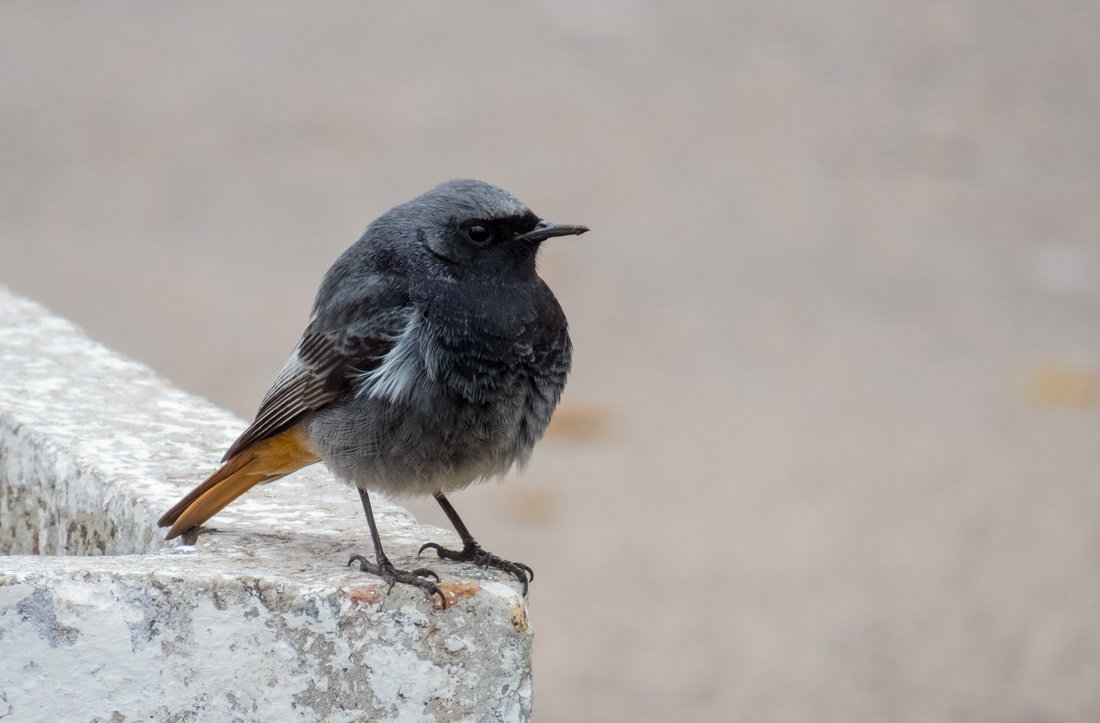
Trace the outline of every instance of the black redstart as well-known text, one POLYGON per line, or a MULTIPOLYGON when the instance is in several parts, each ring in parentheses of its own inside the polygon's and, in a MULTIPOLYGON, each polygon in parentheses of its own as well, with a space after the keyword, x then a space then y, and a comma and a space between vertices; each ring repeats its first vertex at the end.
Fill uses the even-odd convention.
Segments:
POLYGON ((445 599, 436 584, 440 578, 429 569, 397 570, 383 551, 367 493, 372 489, 395 495, 432 494, 460 535, 464 548, 453 551, 431 542, 420 549, 434 549, 439 557, 493 567, 516 576, 526 593, 532 570, 481 549, 444 495, 523 464, 546 428, 562 392, 572 359, 566 319, 553 293, 536 272, 536 255, 543 239, 587 232, 586 226, 545 223, 510 193, 480 181, 455 179, 379 216, 325 274, 303 337, 262 401, 255 419, 224 455, 222 466, 159 519, 170 539, 195 529, 254 485, 272 481, 319 460, 358 489, 373 541, 375 562, 354 554, 350 561, 390 583, 411 584, 445 599))

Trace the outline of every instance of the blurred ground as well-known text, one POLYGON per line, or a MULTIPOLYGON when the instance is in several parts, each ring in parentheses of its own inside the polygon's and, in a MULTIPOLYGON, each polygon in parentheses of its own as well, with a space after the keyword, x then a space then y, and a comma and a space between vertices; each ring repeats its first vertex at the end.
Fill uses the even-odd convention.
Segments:
MULTIPOLYGON (((1095 3, 887 2, 784 3, 564 1, 517 4, 482 1, 455 4, 2 3, 0 14, 0 281, 80 322, 92 336, 145 361, 178 383, 248 417, 299 335, 322 272, 376 214, 449 177, 475 176, 510 189, 550 219, 591 225, 592 234, 547 244, 541 265, 572 321, 577 357, 560 423, 520 479, 456 496, 454 502, 486 547, 532 564, 539 720, 1056 721, 1100 718, 1100 443, 1100 6, 1095 3)), ((416 504, 427 520, 443 522, 429 504, 416 504)))

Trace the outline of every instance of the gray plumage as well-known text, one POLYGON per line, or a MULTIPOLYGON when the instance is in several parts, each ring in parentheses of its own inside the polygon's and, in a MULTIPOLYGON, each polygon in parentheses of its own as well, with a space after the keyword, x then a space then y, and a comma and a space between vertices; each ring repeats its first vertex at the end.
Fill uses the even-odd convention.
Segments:
POLYGON ((355 553, 348 561, 394 585, 400 583, 422 588, 447 606, 437 573, 427 568, 400 570, 385 555, 368 490, 382 490, 395 495, 431 493, 457 531, 463 547, 457 551, 429 541, 419 551, 434 550, 439 558, 499 569, 520 581, 525 596, 534 573, 530 567, 489 553, 476 541, 444 494, 478 480, 498 475, 525 461, 546 429, 570 369, 571 347, 565 317, 554 295, 536 273, 535 261, 540 242, 551 237, 585 233, 587 227, 545 223, 509 193, 480 181, 460 180, 446 183, 380 216, 326 274, 302 339, 265 396, 254 421, 228 450, 221 466, 162 516, 158 524, 171 527, 167 538, 196 534, 204 522, 254 485, 277 479, 321 459, 340 477, 357 486, 374 547, 374 561, 355 553))
POLYGON ((558 227, 556 232, 508 192, 477 180, 449 181, 379 217, 326 273, 303 338, 265 397, 255 420, 226 454, 226 458, 293 425, 302 425, 315 451, 336 475, 364 489, 376 489, 397 495, 453 491, 523 464, 544 432, 562 392, 570 368, 571 346, 565 317, 553 293, 536 273, 535 258, 542 237, 583 232, 583 227, 558 227))

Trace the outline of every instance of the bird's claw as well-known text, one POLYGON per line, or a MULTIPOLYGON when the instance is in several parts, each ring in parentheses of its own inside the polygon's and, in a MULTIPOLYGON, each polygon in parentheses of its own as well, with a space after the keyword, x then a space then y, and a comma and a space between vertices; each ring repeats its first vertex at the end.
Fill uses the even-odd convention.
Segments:
POLYGON ((462 550, 451 550, 433 542, 423 544, 418 552, 418 556, 428 549, 434 550, 439 558, 462 562, 472 562, 481 567, 498 569, 513 575, 522 585, 523 596, 527 597, 529 584, 534 578, 533 570, 526 564, 506 560, 483 549, 476 543, 464 546, 462 550))
POLYGON ((447 599, 436 583, 440 582, 440 576, 432 570, 427 568, 420 568, 409 571, 396 569, 388 559, 383 557, 380 563, 373 563, 362 555, 356 554, 351 556, 348 562, 348 566, 358 562, 361 571, 379 576, 387 583, 389 592, 398 583, 407 584, 422 589, 439 598, 444 610, 447 606, 447 599), (433 582, 426 578, 435 578, 433 582))

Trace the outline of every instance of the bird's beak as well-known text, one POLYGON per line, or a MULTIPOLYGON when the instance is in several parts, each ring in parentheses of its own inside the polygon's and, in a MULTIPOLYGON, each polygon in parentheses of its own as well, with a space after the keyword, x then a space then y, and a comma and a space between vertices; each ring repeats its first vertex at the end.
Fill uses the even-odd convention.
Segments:
POLYGON ((553 237, 571 235, 579 235, 589 231, 588 227, 581 225, 557 224, 544 221, 540 221, 533 231, 515 237, 516 241, 541 241, 553 237))

